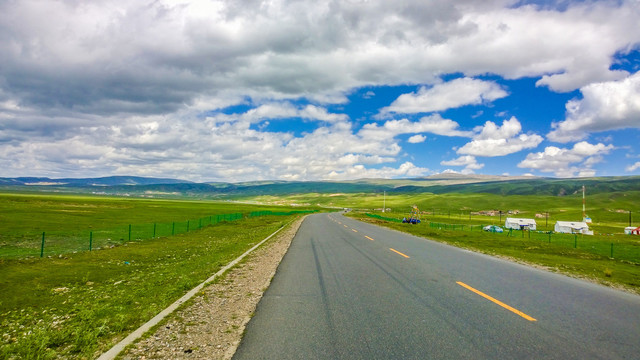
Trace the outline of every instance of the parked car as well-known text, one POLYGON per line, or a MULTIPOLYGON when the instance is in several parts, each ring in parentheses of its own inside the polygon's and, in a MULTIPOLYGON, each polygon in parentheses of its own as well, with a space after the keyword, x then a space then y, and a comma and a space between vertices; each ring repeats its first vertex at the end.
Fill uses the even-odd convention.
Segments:
POLYGON ((484 227, 483 228, 484 231, 501 233, 504 231, 500 226, 492 225, 488 225, 484 227))

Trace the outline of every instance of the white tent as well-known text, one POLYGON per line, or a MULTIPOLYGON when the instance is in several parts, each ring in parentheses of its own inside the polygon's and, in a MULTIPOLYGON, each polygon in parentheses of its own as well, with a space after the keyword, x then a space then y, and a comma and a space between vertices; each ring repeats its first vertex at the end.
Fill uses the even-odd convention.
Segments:
POLYGON ((593 231, 589 230, 587 223, 583 222, 559 221, 557 221, 553 230, 558 233, 576 233, 588 235, 593 235, 593 231))
POLYGON ((508 217, 505 221, 505 228, 510 229, 514 229, 519 230, 523 229, 536 230, 536 223, 534 219, 518 218, 512 218, 508 217))

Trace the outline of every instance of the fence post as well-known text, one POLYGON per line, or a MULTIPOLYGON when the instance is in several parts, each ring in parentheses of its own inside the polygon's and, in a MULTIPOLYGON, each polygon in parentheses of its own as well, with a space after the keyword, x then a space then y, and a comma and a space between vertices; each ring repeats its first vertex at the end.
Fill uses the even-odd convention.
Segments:
POLYGON ((40 257, 42 258, 44 253, 45 237, 45 232, 42 233, 41 251, 41 255, 40 257))
POLYGON ((613 251, 614 245, 615 244, 611 243, 610 258, 613 258, 613 251))
POLYGON ((90 232, 89 251, 92 251, 92 231, 90 232))
POLYGON ((189 221, 188 219, 186 232, 189 232, 190 223, 190 219, 189 221))
POLYGON ((156 236, 156 223, 154 223, 153 232, 153 238, 157 237, 156 236))
POLYGON ((128 232, 129 232, 128 236, 128 240, 131 241, 131 238, 132 226, 130 223, 129 226, 128 232))
POLYGON ((574 248, 577 248, 577 234, 574 234, 574 248))
POLYGON ((172 225, 172 236, 175 235, 175 222, 173 222, 172 225))

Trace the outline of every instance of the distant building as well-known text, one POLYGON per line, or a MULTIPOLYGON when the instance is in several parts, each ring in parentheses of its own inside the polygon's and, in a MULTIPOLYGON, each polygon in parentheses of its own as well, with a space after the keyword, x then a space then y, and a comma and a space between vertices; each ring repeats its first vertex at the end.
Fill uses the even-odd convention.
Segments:
POLYGON ((631 226, 629 227, 625 227, 624 232, 625 234, 630 235, 640 235, 640 227, 631 226))
POLYGON ((505 228, 509 229, 524 230, 522 229, 536 230, 536 222, 534 219, 518 218, 514 218, 508 217, 505 221, 505 228))
POLYGON ((593 231, 589 230, 587 223, 583 222, 559 221, 557 221, 553 230, 558 233, 580 234, 589 235, 593 235, 593 231))

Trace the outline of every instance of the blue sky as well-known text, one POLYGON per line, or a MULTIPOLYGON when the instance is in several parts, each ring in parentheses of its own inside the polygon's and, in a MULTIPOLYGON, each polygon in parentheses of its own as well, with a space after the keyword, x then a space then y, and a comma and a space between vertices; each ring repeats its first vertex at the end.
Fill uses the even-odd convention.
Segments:
POLYGON ((560 177, 640 175, 640 4, 636 1, 351 1, 126 1, 104 0, 89 3, 29 1, 0 3, 0 176, 86 177, 116 175, 172 177, 197 181, 306 180, 334 180, 419 177, 446 172, 560 177))

